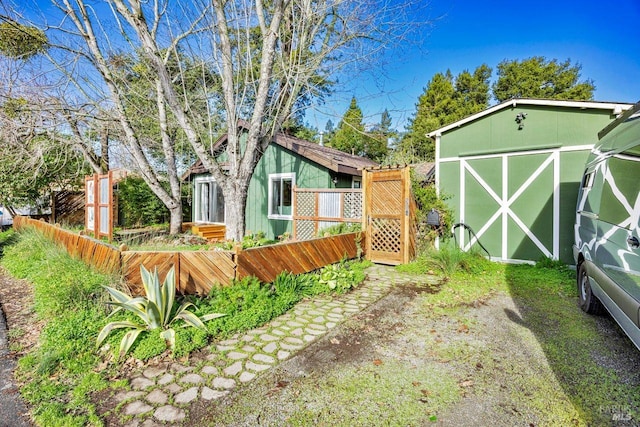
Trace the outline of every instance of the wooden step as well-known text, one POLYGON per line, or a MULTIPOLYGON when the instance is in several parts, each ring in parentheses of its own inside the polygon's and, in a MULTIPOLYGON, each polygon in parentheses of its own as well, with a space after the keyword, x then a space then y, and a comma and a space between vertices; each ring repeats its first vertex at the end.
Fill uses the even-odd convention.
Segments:
POLYGON ((224 240, 226 232, 226 228, 224 224, 195 224, 191 226, 192 234, 197 235, 204 238, 208 240, 224 240))

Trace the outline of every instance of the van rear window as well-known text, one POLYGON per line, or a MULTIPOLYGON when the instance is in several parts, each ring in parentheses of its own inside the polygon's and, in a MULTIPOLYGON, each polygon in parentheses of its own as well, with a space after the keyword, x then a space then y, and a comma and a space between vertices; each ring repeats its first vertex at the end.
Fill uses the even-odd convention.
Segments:
POLYGON ((637 150, 630 150, 612 157, 608 161, 608 174, 606 174, 601 197, 599 218, 603 221, 626 228, 635 228, 639 224, 631 224, 631 220, 634 216, 634 208, 638 201, 640 190, 640 156, 637 150))

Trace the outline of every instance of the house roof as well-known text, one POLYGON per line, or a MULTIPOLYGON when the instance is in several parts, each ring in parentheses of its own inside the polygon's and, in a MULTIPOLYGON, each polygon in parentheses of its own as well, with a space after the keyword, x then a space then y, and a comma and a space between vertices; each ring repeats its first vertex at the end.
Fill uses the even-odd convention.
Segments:
MULTIPOLYGON (((334 148, 321 145, 282 133, 277 133, 272 142, 284 148, 327 168, 328 169, 337 173, 360 176, 362 174, 361 170, 368 167, 377 166, 377 163, 367 158, 354 155, 343 152, 334 148)), ((199 159, 195 163, 182 178, 184 179, 193 174, 200 174, 208 172, 199 159)), ((225 134, 215 143, 214 148, 219 147, 226 142, 227 135, 225 134)))
POLYGON ((275 143, 297 154, 326 167, 334 172, 355 175, 361 175, 361 169, 378 165, 376 162, 367 158, 354 155, 343 152, 334 148, 321 145, 281 133, 278 133, 274 139, 275 143))
POLYGON ((428 133, 427 136, 431 138, 439 136, 448 131, 459 127, 506 108, 512 108, 518 105, 526 105, 573 108, 584 109, 592 109, 611 110, 612 114, 618 115, 633 106, 633 104, 627 103, 598 102, 596 101, 570 101, 542 99, 512 99, 482 111, 440 128, 428 133))
POLYGON ((419 163, 413 164, 411 166, 419 177, 421 178, 422 182, 429 182, 434 181, 435 175, 435 162, 423 162, 419 163))

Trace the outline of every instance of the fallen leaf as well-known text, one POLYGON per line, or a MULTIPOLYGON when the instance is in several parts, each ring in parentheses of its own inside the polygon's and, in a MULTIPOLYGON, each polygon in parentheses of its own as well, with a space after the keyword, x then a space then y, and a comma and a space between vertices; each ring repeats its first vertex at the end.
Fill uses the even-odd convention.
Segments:
POLYGON ((469 331, 469 327, 465 324, 461 324, 459 328, 458 327, 458 332, 461 333, 468 333, 469 331))
POLYGON ((333 338, 329 341, 333 344, 336 345, 340 344, 340 341, 338 339, 334 338, 333 338))
POLYGON ((383 362, 379 359, 375 359, 373 362, 373 363, 375 366, 379 366, 383 364, 383 362))
POLYGON ((412 385, 415 387, 419 386, 420 384, 421 386, 421 382, 415 381, 411 383, 413 384, 412 385))
POLYGON ((289 383, 290 382, 284 381, 279 381, 275 384, 277 385, 265 393, 268 395, 271 395, 277 392, 286 387, 289 383))
POLYGON ((421 392, 424 396, 428 396, 432 395, 432 392, 428 391, 430 390, 423 389, 419 391, 421 391, 421 392))
POLYGON ((472 380, 466 380, 461 382, 458 384, 462 387, 470 387, 474 385, 474 381, 472 380))

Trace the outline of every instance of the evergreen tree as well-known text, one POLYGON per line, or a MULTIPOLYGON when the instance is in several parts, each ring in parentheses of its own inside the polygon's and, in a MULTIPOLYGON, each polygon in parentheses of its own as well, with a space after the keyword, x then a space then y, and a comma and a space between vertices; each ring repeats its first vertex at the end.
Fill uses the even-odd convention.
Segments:
POLYGON ((387 155, 389 150, 389 144, 393 145, 394 142, 398 135, 396 130, 392 129, 392 119, 387 109, 385 109, 381 115, 380 122, 372 130, 372 137, 376 143, 371 145, 368 151, 368 157, 379 162, 383 161, 387 155))
POLYGON ((581 64, 572 65, 569 59, 560 63, 555 59, 549 60, 539 56, 529 58, 521 61, 515 60, 503 60, 497 67, 498 80, 493 84, 493 95, 499 103, 514 98, 531 98, 573 100, 592 100, 595 86, 591 79, 579 83, 581 64))
POLYGON ((427 133, 467 116, 488 108, 489 94, 489 81, 491 74, 491 69, 484 63, 472 73, 466 70, 460 73, 455 79, 449 70, 445 73, 437 73, 428 83, 416 106, 416 113, 407 127, 407 131, 397 149, 396 156, 407 162, 414 162, 422 160, 434 160, 434 148, 433 141, 426 136, 427 133))
POLYGON ((364 144, 363 137, 364 133, 363 114, 360 108, 357 104, 356 98, 353 97, 347 110, 338 125, 335 134, 331 139, 330 145, 335 148, 342 151, 354 154, 358 154, 364 151, 364 144))
POLYGON ((377 139, 368 133, 363 122, 363 113, 358 105, 355 97, 353 97, 349 106, 328 144, 334 148, 351 154, 368 157, 373 160, 380 161, 386 156, 387 150, 387 145, 386 140, 377 139))

